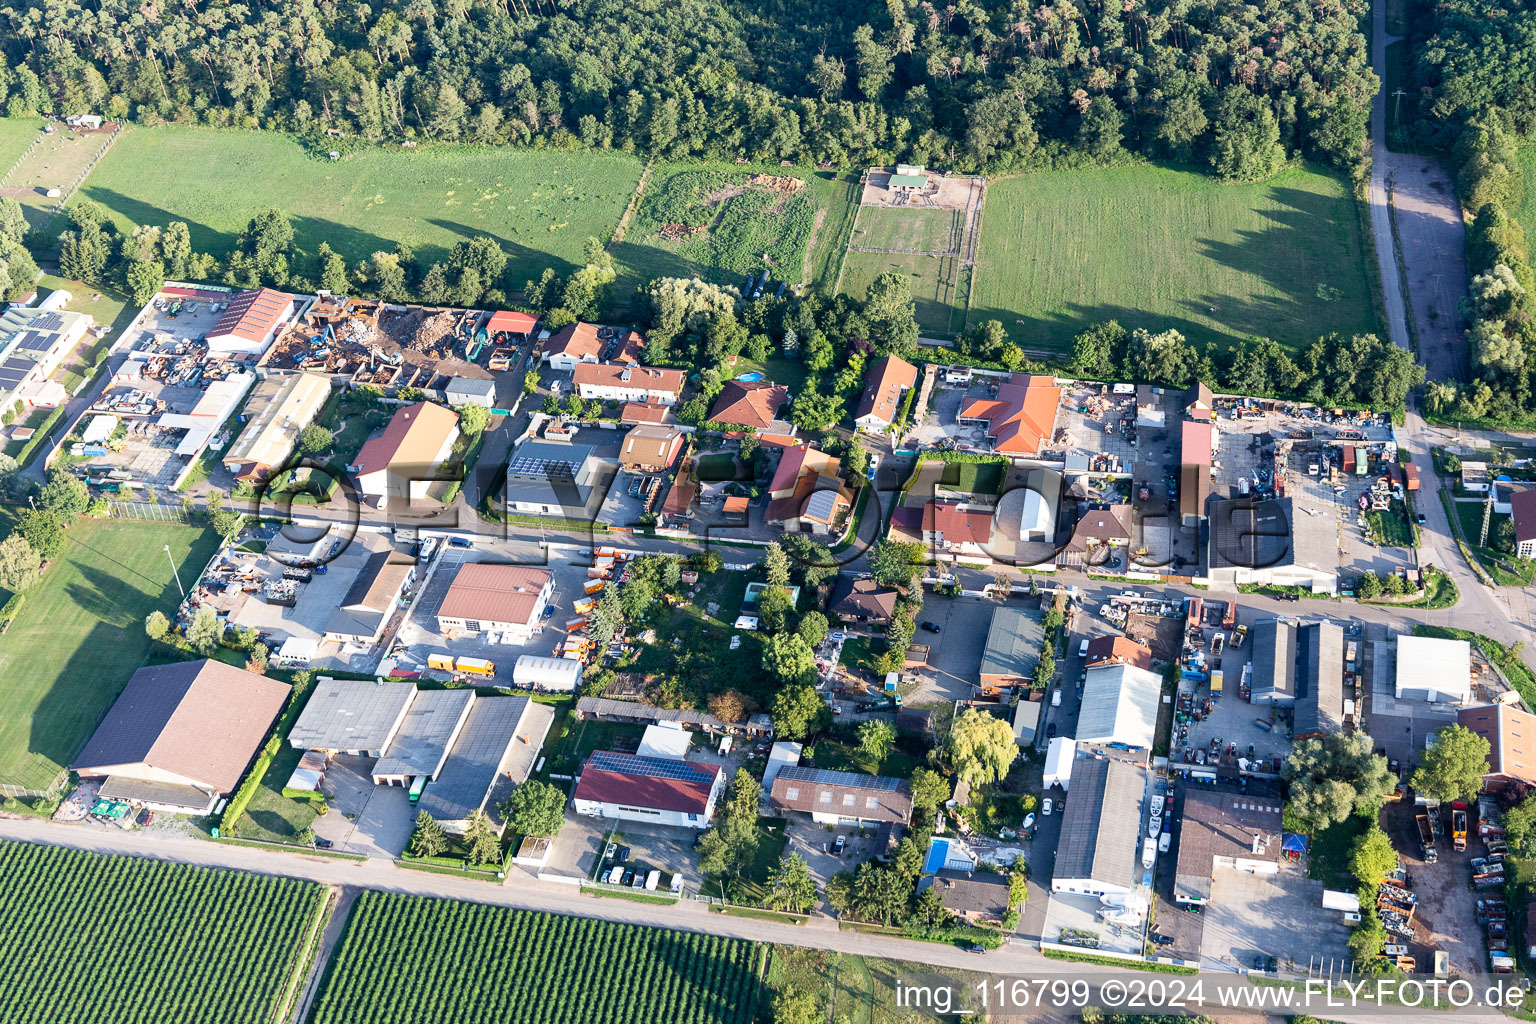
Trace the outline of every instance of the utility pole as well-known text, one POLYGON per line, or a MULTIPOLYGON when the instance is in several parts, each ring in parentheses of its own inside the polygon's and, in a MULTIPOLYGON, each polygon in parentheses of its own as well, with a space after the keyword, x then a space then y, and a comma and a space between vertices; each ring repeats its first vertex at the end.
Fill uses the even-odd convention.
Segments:
POLYGON ((170 551, 167 543, 163 548, 172 567, 174 576, 178 585, 182 598, 186 599, 186 593, 179 577, 179 572, 170 551))

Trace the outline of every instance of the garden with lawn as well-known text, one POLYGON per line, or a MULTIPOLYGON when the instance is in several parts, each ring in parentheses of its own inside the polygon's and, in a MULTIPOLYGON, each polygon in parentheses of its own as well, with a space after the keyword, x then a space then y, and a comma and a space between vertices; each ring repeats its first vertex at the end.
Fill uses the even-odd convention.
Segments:
MULTIPOLYGON (((170 614, 179 598, 171 564, 175 562, 184 582, 195 578, 214 552, 218 539, 211 530, 166 523, 81 518, 69 526, 63 552, 25 595, 25 602, 0 641, 0 677, 7 681, 0 693, 0 782, 38 789, 47 788, 81 748, 115 697, 142 663, 151 643, 144 629, 144 619, 154 609, 170 614)), ((5 509, 0 534, 9 535, 15 510, 5 509)))
POLYGON ((1258 184, 1224 183, 1193 170, 1146 165, 1038 173, 990 182, 969 323, 1000 320, 1010 339, 1028 350, 1067 351, 1085 323, 1115 319, 1127 328, 1176 329, 1197 346, 1209 342, 1225 347, 1245 338, 1270 338, 1298 350, 1324 334, 1378 333, 1369 254, 1353 196, 1343 177, 1307 167, 1293 167, 1258 184))

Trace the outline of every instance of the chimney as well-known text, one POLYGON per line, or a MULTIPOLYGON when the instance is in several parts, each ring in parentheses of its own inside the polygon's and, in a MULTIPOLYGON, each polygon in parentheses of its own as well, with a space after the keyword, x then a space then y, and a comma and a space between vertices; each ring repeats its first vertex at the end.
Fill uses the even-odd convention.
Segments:
POLYGON ((1256 855, 1260 854, 1263 850, 1262 838, 1259 833, 1254 833, 1252 837, 1251 846, 1251 852, 1256 855))

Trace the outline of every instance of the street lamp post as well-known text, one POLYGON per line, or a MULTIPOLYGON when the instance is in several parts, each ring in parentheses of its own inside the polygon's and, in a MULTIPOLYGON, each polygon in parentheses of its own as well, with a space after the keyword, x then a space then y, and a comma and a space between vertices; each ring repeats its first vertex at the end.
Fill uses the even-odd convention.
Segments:
POLYGON ((163 548, 165 552, 173 570, 173 575, 175 578, 182 596, 184 600, 186 596, 185 590, 180 580, 178 571, 167 543, 163 548))

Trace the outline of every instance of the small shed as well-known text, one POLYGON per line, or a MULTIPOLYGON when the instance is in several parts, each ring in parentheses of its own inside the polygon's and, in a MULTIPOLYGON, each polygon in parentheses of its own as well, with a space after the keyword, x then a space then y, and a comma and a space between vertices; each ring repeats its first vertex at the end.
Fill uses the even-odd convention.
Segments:
POLYGON ((679 723, 665 722, 649 725, 645 728, 637 752, 638 756, 681 760, 685 759, 692 741, 692 733, 679 723))
POLYGON ((580 662, 571 659, 523 655, 516 660, 513 673, 513 686, 522 689, 561 692, 573 692, 579 684, 582 666, 580 662))
POLYGON ((271 661, 276 668, 303 668, 309 665, 318 652, 319 639, 314 638, 289 637, 272 656, 271 661))
POLYGON ((82 433, 82 441, 87 444, 98 444, 111 438, 118 425, 118 418, 113 415, 101 414, 93 417, 82 433))
POLYGON ((445 388, 445 397, 449 405, 456 407, 467 405, 479 405, 488 409, 494 407, 495 395, 495 381, 476 378, 454 377, 445 388))

